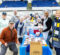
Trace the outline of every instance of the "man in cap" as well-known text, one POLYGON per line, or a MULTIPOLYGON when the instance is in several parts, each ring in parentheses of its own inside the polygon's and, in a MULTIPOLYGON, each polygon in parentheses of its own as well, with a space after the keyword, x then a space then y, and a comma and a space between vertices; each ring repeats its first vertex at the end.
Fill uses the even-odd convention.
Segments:
POLYGON ((14 27, 14 23, 11 19, 9 22, 9 23, 8 27, 7 27, 3 29, 1 34, 0 41, 2 42, 1 51, 0 55, 5 55, 5 53, 6 53, 8 46, 10 50, 13 51, 13 55, 17 55, 18 54, 18 50, 16 46, 16 44, 19 44, 19 42, 17 38, 17 32, 15 28, 14 27))
POLYGON ((3 12, 2 14, 2 18, 0 20, 0 34, 1 32, 4 28, 8 26, 9 20, 5 17, 7 16, 6 12, 3 12))

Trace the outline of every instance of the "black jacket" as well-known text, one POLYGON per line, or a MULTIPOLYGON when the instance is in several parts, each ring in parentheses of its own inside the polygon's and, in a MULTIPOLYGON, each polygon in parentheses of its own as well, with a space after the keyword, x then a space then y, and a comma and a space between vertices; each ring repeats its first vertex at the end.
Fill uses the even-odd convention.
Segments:
POLYGON ((45 32, 51 29, 52 24, 52 20, 49 16, 48 19, 46 22, 46 24, 47 28, 44 30, 42 31, 45 32))

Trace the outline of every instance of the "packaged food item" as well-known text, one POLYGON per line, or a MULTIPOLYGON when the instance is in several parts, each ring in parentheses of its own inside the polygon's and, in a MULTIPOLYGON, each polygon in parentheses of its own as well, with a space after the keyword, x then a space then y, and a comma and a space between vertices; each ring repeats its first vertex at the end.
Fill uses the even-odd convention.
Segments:
POLYGON ((37 31, 38 32, 40 31, 38 30, 34 30, 35 35, 37 31))
POLYGON ((30 37, 34 37, 34 35, 30 34, 30 37))
POLYGON ((28 45, 28 41, 25 41, 24 44, 24 46, 27 46, 28 45))
POLYGON ((40 32, 36 32, 36 36, 39 36, 40 34, 40 32))
MULTIPOLYGON (((39 42, 43 45, 41 46, 47 46, 46 42, 43 37, 33 37, 33 35, 31 35, 27 37, 26 38, 24 42, 24 46, 26 46, 30 44, 30 42, 39 42)), ((38 34, 39 34, 39 33, 38 32, 38 34)))
POLYGON ((46 41, 44 40, 42 40, 42 45, 47 46, 46 41))

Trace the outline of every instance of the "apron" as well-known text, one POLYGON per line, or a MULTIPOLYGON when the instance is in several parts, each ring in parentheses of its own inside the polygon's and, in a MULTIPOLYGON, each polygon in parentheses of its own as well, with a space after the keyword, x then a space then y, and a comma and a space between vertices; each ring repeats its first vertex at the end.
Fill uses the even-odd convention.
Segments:
POLYGON ((20 22, 19 22, 17 30, 18 36, 18 38, 22 37, 22 35, 21 37, 22 33, 20 35, 20 28, 22 28, 23 24, 24 23, 20 24, 20 22))
MULTIPOLYGON (((49 31, 45 32, 43 32, 43 36, 46 41, 48 36, 49 31)), ((47 28, 46 23, 46 21, 49 19, 46 18, 43 23, 43 30, 45 30, 47 28)))

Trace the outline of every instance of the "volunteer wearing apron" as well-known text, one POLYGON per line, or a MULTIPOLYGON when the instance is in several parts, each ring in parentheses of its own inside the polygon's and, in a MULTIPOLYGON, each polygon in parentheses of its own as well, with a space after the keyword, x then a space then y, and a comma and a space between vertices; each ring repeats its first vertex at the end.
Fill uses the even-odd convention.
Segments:
POLYGON ((52 36, 53 38, 53 47, 55 48, 56 54, 56 55, 60 55, 60 10, 57 10, 56 13, 56 18, 54 18, 52 29, 53 27, 53 31, 52 36))
POLYGON ((43 36, 46 41, 47 41, 49 31, 51 28, 52 24, 52 20, 49 16, 48 18, 49 14, 46 10, 45 14, 45 18, 43 24, 43 36))
POLYGON ((17 22, 15 26, 16 30, 17 28, 18 39, 21 44, 23 39, 23 38, 22 34, 23 36, 23 29, 24 27, 23 18, 20 17, 20 21, 17 22))

